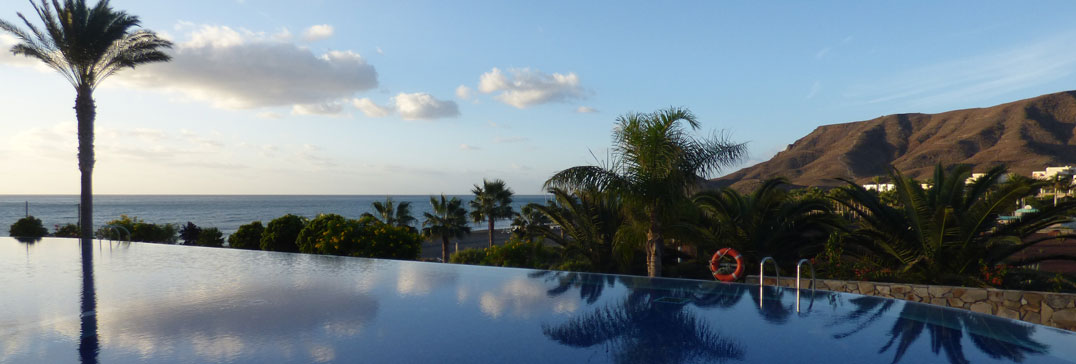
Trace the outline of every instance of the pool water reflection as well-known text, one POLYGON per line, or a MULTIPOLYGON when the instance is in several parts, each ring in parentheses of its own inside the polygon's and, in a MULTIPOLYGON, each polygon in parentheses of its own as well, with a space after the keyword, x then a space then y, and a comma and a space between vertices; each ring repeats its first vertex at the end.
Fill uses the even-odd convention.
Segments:
POLYGON ((757 287, 700 281, 496 268, 135 243, 94 245, 90 298, 96 297, 96 329, 85 335, 79 243, 71 239, 46 239, 31 244, 0 237, 0 362, 80 362, 356 362, 403 363, 436 362, 608 362, 612 363, 769 362, 1072 362, 1076 336, 1069 332, 996 317, 912 303, 840 293, 802 291, 800 312, 796 311, 794 290, 766 287, 761 296, 757 287), (83 337, 97 343, 92 356, 83 356, 83 337))

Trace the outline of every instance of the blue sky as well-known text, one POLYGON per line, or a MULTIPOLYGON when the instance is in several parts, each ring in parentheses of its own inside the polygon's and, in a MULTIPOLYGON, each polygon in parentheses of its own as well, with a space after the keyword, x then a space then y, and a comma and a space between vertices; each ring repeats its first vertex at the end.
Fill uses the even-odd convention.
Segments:
MULTIPOLYGON (((542 182, 557 170, 605 158, 615 117, 626 112, 647 112, 669 106, 685 106, 697 113, 705 134, 725 129, 733 140, 749 142, 750 158, 723 173, 762 161, 820 125, 864 120, 901 112, 934 112, 985 106, 1076 88, 1076 27, 1070 19, 1076 4, 1068 1, 1016 2, 699 2, 559 1, 526 2, 428 1, 194 1, 113 0, 112 6, 140 16, 145 27, 175 41, 174 62, 125 71, 105 81, 95 94, 98 106, 95 192, 110 194, 408 194, 465 193, 483 178, 503 178, 520 194, 540 194, 542 182)), ((4 52, 0 57, 0 194, 61 194, 78 192, 73 89, 56 73, 4 52)), ((11 21, 31 11, 28 3, 8 0, 0 10, 0 18, 11 21)), ((0 46, 9 48, 14 39, 3 34, 0 46)))

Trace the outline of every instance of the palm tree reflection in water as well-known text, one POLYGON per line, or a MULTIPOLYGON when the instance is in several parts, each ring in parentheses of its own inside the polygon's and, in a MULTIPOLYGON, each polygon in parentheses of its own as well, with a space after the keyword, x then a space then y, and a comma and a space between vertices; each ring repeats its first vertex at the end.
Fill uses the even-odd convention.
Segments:
MULTIPOLYGON (((92 250, 85 246, 82 250, 81 262, 82 268, 82 281, 81 302, 79 355, 82 363, 97 363, 99 350, 98 327, 96 313, 96 295, 94 283, 94 274, 93 267, 92 250)), ((81 241, 80 244, 89 244, 85 241, 81 241)))
MULTIPOLYGON (((961 341, 965 332, 970 336, 971 341, 977 349, 993 359, 1022 362, 1030 355, 1040 355, 1048 353, 1049 347, 1031 338, 1035 330, 1034 326, 1005 320, 997 317, 975 314, 967 311, 945 310, 923 304, 902 302, 903 308, 888 333, 889 339, 879 350, 879 354, 894 349, 894 357, 892 363, 899 363, 910 346, 920 337, 925 329, 929 334, 931 351, 935 354, 943 353, 949 362, 954 364, 971 362, 966 358, 961 341)), ((877 322, 885 313, 894 307, 897 301, 880 299, 873 297, 861 297, 848 300, 856 307, 853 311, 841 317, 833 326, 849 323, 856 325, 852 330, 833 335, 837 339, 842 339, 853 335, 877 322)))
MULTIPOLYGON (((590 303, 595 302, 604 288, 613 286, 614 279, 620 279, 627 287, 634 287, 625 299, 614 305, 604 307, 556 326, 543 325, 543 334, 562 345, 583 348, 603 344, 613 349, 616 362, 676 363, 702 361, 709 362, 744 359, 744 351, 741 345, 716 333, 712 327, 685 307, 690 304, 702 308, 738 302, 738 297, 730 301, 721 295, 700 294, 697 285, 681 287, 650 287, 646 278, 630 277, 618 277, 579 273, 558 272, 549 278, 558 280, 558 286, 548 291, 550 296, 557 296, 566 292, 573 287, 579 287, 581 298, 590 303)), ((543 272, 534 276, 548 276, 549 272, 543 272)))

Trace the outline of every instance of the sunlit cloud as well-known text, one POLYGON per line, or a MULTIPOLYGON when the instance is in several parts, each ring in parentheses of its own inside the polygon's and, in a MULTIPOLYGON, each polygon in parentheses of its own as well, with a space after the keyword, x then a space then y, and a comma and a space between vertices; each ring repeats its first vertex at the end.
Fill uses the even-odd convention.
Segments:
POLYGON ((492 70, 481 75, 478 87, 479 91, 486 94, 497 93, 495 98, 504 103, 521 109, 540 104, 555 102, 560 102, 583 97, 583 90, 578 76, 574 73, 561 74, 557 73, 548 74, 528 68, 511 68, 504 71, 494 67, 492 70))
POLYGON ((457 98, 464 100, 469 100, 474 97, 473 90, 465 85, 461 85, 456 88, 455 93, 457 98))
POLYGON ((460 150, 469 151, 471 151, 480 150, 481 148, 474 146, 466 144, 460 144, 459 147, 460 150))
POLYGON ((393 97, 387 105, 380 105, 368 98, 353 100, 352 104, 369 117, 384 117, 394 113, 399 115, 403 120, 427 120, 456 117, 460 115, 458 106, 454 101, 440 100, 425 92, 416 93, 400 93, 393 97))
POLYGON ((324 24, 312 26, 305 30, 303 34, 304 40, 313 42, 326 39, 331 37, 334 33, 334 28, 330 25, 324 24))
POLYGON ((293 105, 292 114, 297 115, 337 115, 342 113, 343 109, 343 105, 337 102, 330 103, 310 104, 293 105))
POLYGON ((597 110, 591 107, 585 106, 579 106, 576 110, 577 113, 595 113, 598 111, 597 110))
POLYGON ((163 89, 175 91, 194 99, 207 101, 220 108, 239 109, 274 106, 288 106, 329 103, 352 97, 356 93, 378 87, 378 72, 360 55, 350 51, 331 51, 317 56, 309 49, 273 36, 224 26, 181 24, 180 29, 187 31, 185 41, 178 42, 172 53, 172 62, 150 64, 118 75, 124 83, 138 87, 163 89))

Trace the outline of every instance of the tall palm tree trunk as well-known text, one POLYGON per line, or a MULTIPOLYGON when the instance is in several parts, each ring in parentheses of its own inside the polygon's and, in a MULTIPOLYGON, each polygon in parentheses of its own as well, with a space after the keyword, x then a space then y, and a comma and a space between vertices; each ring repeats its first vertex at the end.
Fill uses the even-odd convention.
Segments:
POLYGON ((447 236, 442 236, 442 262, 446 264, 449 260, 449 255, 448 251, 449 245, 449 240, 447 236))
POLYGON ((493 248, 494 244, 494 220, 491 216, 488 220, 488 230, 489 244, 489 248, 493 248))
POLYGON ((656 212, 650 214, 650 226, 647 232, 647 260, 648 276, 653 277, 657 277, 661 276, 662 269, 663 239, 662 228, 656 212))
POLYGON ((94 137, 95 103, 92 96, 93 89, 87 85, 80 85, 77 89, 77 94, 75 104, 76 117, 78 122, 78 151, 79 169, 81 173, 80 218, 80 233, 83 255, 91 254, 91 246, 93 234, 93 221, 92 216, 93 206, 92 183, 92 173, 95 161, 93 141, 94 137))

